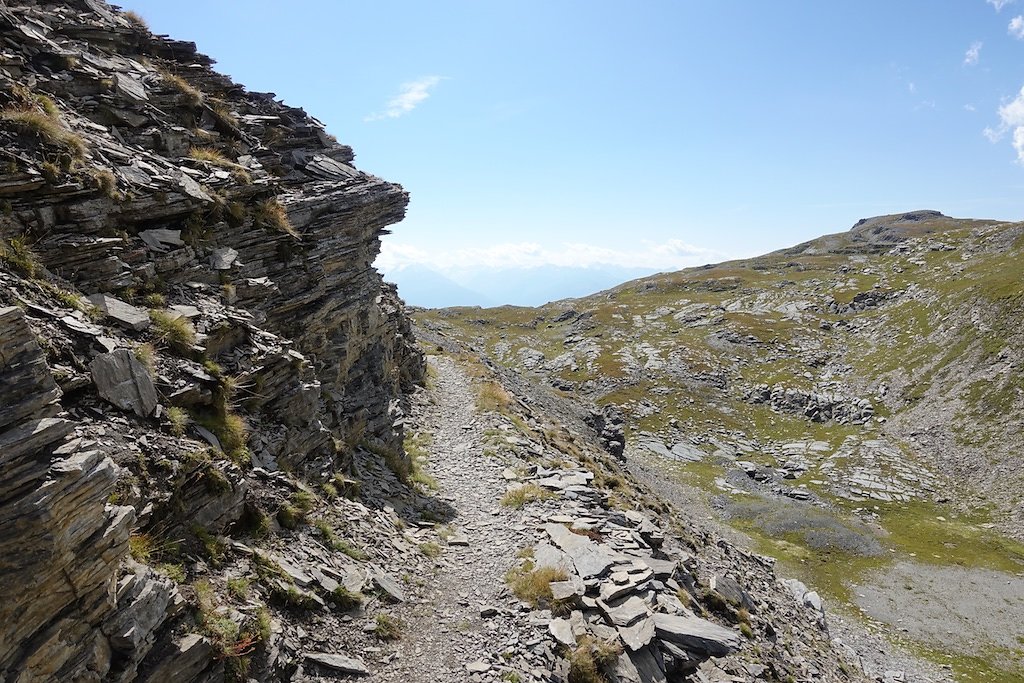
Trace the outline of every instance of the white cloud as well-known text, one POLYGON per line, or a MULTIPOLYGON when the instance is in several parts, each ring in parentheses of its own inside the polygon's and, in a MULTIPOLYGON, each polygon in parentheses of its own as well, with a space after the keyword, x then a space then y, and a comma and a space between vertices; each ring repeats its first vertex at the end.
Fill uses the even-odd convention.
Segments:
POLYGON ((908 91, 912 94, 916 93, 917 89, 916 84, 913 82, 909 82, 907 85, 908 91))
POLYGON ((969 103, 963 105, 963 109, 966 111, 970 112, 974 112, 977 110, 976 109, 975 105, 969 103))
POLYGON ((986 2, 994 7, 997 12, 1000 12, 1002 8, 1016 1, 1014 0, 986 0, 986 2))
POLYGON ((981 41, 975 41, 968 49, 965 54, 964 61, 964 65, 972 66, 978 63, 980 55, 980 51, 983 45, 981 41))
POLYGON ((983 131, 983 135, 994 143, 1002 139, 1007 133, 1011 133, 1012 144, 1017 154, 1018 163, 1024 164, 1024 86, 1014 99, 1001 105, 998 111, 1000 122, 996 128, 988 127, 983 131))
POLYGON ((1019 15, 1011 19, 1008 26, 1008 33, 1015 38, 1019 40, 1024 40, 1024 15, 1019 15))
POLYGON ((612 266, 661 270, 672 270, 722 260, 725 255, 715 251, 691 245, 677 239, 672 239, 662 243, 642 242, 630 250, 580 243, 564 243, 551 248, 530 242, 508 243, 451 250, 442 248, 426 249, 389 240, 384 241, 376 265, 385 272, 394 272, 410 265, 424 265, 449 275, 468 270, 512 268, 532 268, 546 266, 573 267, 591 267, 612 266))
POLYGON ((414 81, 402 84, 397 95, 389 100, 384 111, 371 114, 365 117, 364 121, 373 121, 398 118, 412 111, 430 96, 430 90, 443 80, 441 76, 427 76, 414 81))

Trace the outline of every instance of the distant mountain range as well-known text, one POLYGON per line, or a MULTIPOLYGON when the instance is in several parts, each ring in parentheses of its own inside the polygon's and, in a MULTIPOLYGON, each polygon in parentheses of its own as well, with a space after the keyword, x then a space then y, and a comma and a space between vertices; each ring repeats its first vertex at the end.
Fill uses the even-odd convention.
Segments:
POLYGON ((408 304, 428 308, 438 308, 454 306, 472 306, 491 307, 501 305, 535 306, 562 299, 582 297, 611 287, 626 281, 654 274, 655 270, 608 266, 591 268, 548 266, 494 269, 468 268, 458 273, 447 274, 423 265, 411 265, 384 272, 385 279, 398 284, 400 295, 408 304))

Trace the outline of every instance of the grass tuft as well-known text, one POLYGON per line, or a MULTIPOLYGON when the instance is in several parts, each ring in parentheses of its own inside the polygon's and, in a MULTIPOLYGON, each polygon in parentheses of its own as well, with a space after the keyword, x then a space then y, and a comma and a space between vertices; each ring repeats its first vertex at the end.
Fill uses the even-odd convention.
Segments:
POLYGON ((200 106, 204 102, 204 97, 202 92, 190 84, 183 78, 163 69, 160 73, 162 78, 165 83, 180 94, 184 100, 189 106, 196 107, 200 106))
POLYGON ((527 561, 520 567, 509 570, 505 578, 513 592, 519 599, 537 608, 548 606, 552 603, 552 592, 550 586, 551 582, 567 580, 568 576, 564 570, 545 566, 536 569, 532 561, 527 561))
MULTIPOLYGON (((83 138, 66 128, 56 115, 36 108, 25 108, 11 107, 0 111, 0 120, 23 134, 35 136, 43 142, 60 148, 70 156, 72 161, 79 161, 84 158, 88 148, 83 138)), ((70 167, 72 163, 66 163, 65 168, 70 167)))
POLYGON ((255 221, 257 225, 264 228, 276 230, 298 238, 300 237, 299 233, 291 223, 284 207, 277 199, 269 199, 257 205, 254 215, 255 221))
POLYGON ((599 640, 591 636, 582 636, 578 645, 569 656, 570 666, 569 683, 607 683, 609 679, 604 672, 611 667, 622 653, 622 647, 618 642, 614 641, 599 640))
POLYGON ((42 271, 42 265, 24 237, 13 237, 7 240, 0 240, 0 260, 10 268, 29 278, 34 278, 42 271))
POLYGON ((531 502, 553 498, 555 494, 533 483, 529 483, 509 490, 505 493, 500 502, 503 506, 515 508, 521 508, 531 502))
POLYGON ((188 353, 196 341, 196 332, 189 320, 183 316, 175 316, 165 310, 154 309, 150 311, 150 316, 157 339, 179 353, 184 354, 188 353))
POLYGON ((235 162, 230 160, 221 152, 215 148, 205 147, 192 148, 189 153, 190 158, 199 161, 228 170, 238 182, 247 185, 252 183, 252 176, 246 168, 235 162))
POLYGON ((375 624, 374 633, 380 640, 391 641, 399 639, 404 626, 403 622, 398 618, 385 614, 377 614, 375 624))

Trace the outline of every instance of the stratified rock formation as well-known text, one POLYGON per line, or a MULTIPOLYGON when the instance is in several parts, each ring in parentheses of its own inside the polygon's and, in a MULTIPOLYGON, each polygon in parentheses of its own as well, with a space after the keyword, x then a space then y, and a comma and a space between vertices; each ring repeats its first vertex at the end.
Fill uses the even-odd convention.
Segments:
POLYGON ((332 477, 341 483, 359 442, 401 452, 404 397, 424 371, 397 293, 371 266, 386 226, 402 220, 409 195, 400 187, 355 169, 352 150, 338 143, 307 113, 246 89, 210 69, 212 61, 187 43, 154 36, 136 19, 95 0, 49 3, 23 1, 0 5, 0 355, 0 670, 0 681, 212 680, 269 637, 267 619, 251 609, 217 614, 197 587, 192 611, 176 587, 195 563, 217 566, 223 558, 225 530, 251 528, 257 537, 274 524, 266 512, 285 507, 289 495, 332 477))

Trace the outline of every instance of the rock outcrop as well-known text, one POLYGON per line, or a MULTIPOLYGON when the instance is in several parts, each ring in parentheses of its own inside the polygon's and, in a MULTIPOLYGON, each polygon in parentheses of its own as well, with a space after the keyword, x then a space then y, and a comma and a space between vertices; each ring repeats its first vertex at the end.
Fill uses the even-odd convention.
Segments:
POLYGON ((264 619, 250 607, 219 614, 200 589, 178 592, 193 567, 219 566, 228 547, 226 531, 265 533, 274 508, 288 510, 288 490, 302 492, 331 478, 344 484, 355 447, 370 442, 401 459, 405 397, 425 371, 397 292, 372 267, 387 226, 402 220, 409 197, 401 187, 355 169, 352 150, 331 137, 317 120, 265 93, 252 93, 215 71, 194 44, 152 35, 138 20, 96 0, 41 3, 15 0, 0 7, 0 201, 0 463, 0 584, 5 594, 0 609, 0 681, 216 680, 256 647, 271 660, 264 619))

